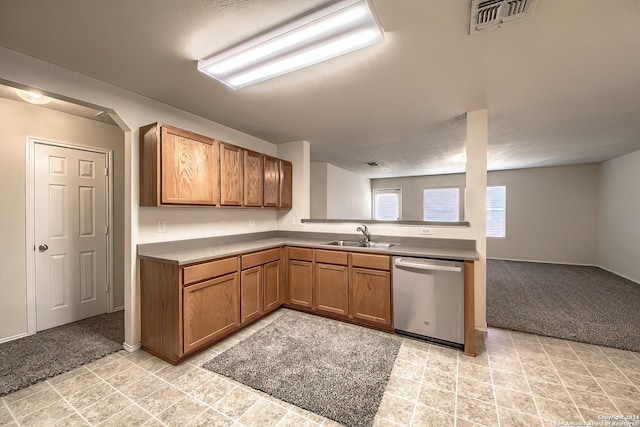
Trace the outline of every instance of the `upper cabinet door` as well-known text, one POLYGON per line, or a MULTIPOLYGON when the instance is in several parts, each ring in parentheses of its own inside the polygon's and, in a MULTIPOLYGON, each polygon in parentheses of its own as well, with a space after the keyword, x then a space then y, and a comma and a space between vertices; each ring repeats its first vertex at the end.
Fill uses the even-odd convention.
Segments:
POLYGON ((264 207, 278 207, 279 203, 279 195, 280 175, 278 159, 270 156, 264 156, 264 207))
POLYGON ((279 208, 292 208, 292 163, 288 161, 282 160, 278 160, 279 164, 280 173, 279 194, 279 208))
POLYGON ((263 206, 263 189, 264 173, 263 171, 264 155, 253 151, 244 151, 244 206, 263 206))
POLYGON ((163 125, 161 141, 161 204, 185 204, 214 205, 218 204, 217 144, 215 140, 204 138, 196 139, 195 135, 169 127, 163 125))
POLYGON ((220 142, 220 204, 224 206, 241 206, 243 203, 243 195, 244 191, 243 184, 243 150, 233 145, 220 142))

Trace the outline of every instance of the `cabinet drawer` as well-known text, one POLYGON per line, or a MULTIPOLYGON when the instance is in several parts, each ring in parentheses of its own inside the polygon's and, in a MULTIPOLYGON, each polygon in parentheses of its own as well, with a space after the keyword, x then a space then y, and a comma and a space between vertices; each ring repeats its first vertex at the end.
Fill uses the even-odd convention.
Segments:
POLYGON ((270 262, 275 261, 280 259, 281 253, 280 249, 272 249, 241 256, 241 269, 244 270, 258 265, 262 265, 270 262))
POLYGON ((289 252, 288 258, 291 259, 306 261, 313 261, 313 250, 308 248, 304 248, 288 247, 288 254, 289 252))
POLYGON ((231 257, 233 258, 228 258, 185 267, 183 269, 183 284, 187 285, 231 273, 236 272, 238 266, 237 261, 237 257, 231 257))
POLYGON ((367 268, 390 271, 390 256, 384 255, 363 254, 355 253, 351 253, 352 261, 352 267, 358 267, 367 268))
POLYGON ((348 265, 348 253, 346 252, 327 250, 315 250, 315 258, 316 262, 321 263, 343 265, 348 265))

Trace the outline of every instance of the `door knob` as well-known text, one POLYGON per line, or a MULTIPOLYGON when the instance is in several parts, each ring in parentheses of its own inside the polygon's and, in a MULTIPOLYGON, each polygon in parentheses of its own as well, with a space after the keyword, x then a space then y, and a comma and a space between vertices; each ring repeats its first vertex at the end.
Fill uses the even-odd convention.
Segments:
POLYGON ((44 252, 44 251, 48 250, 48 245, 44 244, 41 244, 39 247, 40 252, 44 252))

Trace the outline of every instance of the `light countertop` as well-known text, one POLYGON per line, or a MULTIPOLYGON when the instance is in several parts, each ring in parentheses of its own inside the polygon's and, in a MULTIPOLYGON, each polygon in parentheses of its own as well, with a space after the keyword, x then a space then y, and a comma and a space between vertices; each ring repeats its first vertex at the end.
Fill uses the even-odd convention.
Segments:
POLYGON ((469 240, 447 239, 431 239, 384 236, 375 236, 370 240, 400 243, 389 249, 333 246, 326 243, 335 240, 358 240, 358 236, 324 233, 302 232, 274 232, 268 232, 169 242, 138 245, 138 258, 156 261, 184 265, 251 252, 279 247, 284 245, 320 249, 325 249, 404 256, 424 257, 457 260, 479 260, 479 255, 475 249, 475 241, 469 240))

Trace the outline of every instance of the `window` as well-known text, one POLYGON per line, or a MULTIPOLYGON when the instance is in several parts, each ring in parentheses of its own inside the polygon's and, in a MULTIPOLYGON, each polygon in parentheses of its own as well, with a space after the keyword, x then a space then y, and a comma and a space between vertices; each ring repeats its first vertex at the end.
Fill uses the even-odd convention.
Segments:
POLYGON ((506 234, 506 186, 502 185, 500 186, 491 186, 487 187, 486 208, 486 217, 487 221, 486 228, 486 236, 504 238, 506 234))
POLYGON ((432 221, 455 222, 459 221, 460 213, 459 188, 453 187, 451 188, 441 188, 425 189, 423 196, 423 217, 424 221, 432 221))
POLYGON ((373 204, 374 220, 401 220, 401 189, 373 189, 373 204))

